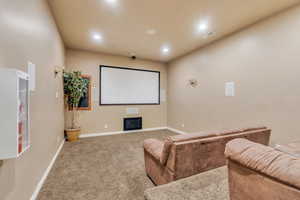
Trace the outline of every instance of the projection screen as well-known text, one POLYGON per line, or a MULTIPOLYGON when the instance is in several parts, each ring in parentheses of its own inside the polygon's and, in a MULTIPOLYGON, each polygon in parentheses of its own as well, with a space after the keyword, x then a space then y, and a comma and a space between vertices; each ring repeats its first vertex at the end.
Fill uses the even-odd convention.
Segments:
POLYGON ((155 71, 136 69, 120 67, 105 66, 101 65, 100 68, 100 105, 155 105, 160 104, 160 71, 155 71))

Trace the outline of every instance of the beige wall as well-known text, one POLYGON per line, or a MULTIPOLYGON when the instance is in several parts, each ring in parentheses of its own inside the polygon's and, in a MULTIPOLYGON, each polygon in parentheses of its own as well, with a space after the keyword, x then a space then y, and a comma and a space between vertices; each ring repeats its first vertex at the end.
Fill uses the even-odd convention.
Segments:
POLYGON ((261 124, 268 126, 273 129, 272 141, 283 143, 300 138, 299 118, 300 114, 300 41, 299 37, 300 27, 300 6, 252 26, 247 29, 176 60, 170 63, 168 69, 168 126, 188 132, 217 129, 249 126, 261 124), (224 97, 224 83, 233 80, 236 84, 236 97, 224 97), (189 78, 196 78, 200 84, 195 88, 187 86, 189 78), (182 124, 186 124, 183 129, 182 124))
POLYGON ((29 200, 43 174, 48 166, 62 140, 64 125, 64 119, 61 77, 54 78, 54 68, 56 65, 61 66, 64 64, 64 48, 54 22, 52 18, 47 5, 44 0, 0 0, 0 68, 14 68, 25 71, 28 60, 36 64, 37 76, 37 80, 36 91, 31 93, 31 104, 30 108, 31 122, 31 148, 18 159, 5 160, 0 168, 0 200, 29 200), (59 92, 60 98, 55 97, 55 92, 59 92))
POLYGON ((143 128, 148 128, 165 127, 167 122, 167 106, 166 102, 161 102, 161 105, 131 106, 99 106, 98 94, 99 88, 99 66, 102 65, 119 66, 137 68, 152 70, 156 70, 161 72, 161 89, 166 90, 167 84, 166 66, 160 63, 137 59, 133 60, 127 57, 117 56, 73 50, 66 50, 66 64, 67 70, 75 69, 80 70, 85 74, 92 75, 92 85, 97 87, 92 89, 92 111, 81 111, 80 118, 80 124, 82 128, 82 133, 99 133, 115 131, 121 131, 123 128, 122 119, 126 116, 126 108, 128 107, 139 108, 140 114, 143 118, 143 128), (104 128, 106 123, 109 128, 104 128), (95 101, 94 95, 96 95, 97 101, 95 101))

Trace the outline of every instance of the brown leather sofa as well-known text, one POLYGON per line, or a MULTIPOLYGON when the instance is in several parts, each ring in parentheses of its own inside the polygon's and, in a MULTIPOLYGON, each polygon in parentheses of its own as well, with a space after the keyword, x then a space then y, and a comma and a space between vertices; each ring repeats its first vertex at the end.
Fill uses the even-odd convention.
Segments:
POLYGON ((237 129, 224 131, 204 132, 192 134, 178 135, 166 138, 162 141, 155 139, 148 139, 144 141, 144 154, 146 173, 156 185, 164 184, 183 178, 187 177, 212 169, 226 165, 226 159, 224 155, 225 146, 228 141, 238 138, 246 138, 252 141, 263 144, 268 145, 271 132, 271 130, 264 127, 258 127, 256 128, 237 129))
POLYGON ((300 200, 300 158, 289 154, 278 151, 270 147, 254 143, 244 139, 237 139, 227 143, 225 154, 228 159, 229 182, 230 198, 232 200, 300 200))

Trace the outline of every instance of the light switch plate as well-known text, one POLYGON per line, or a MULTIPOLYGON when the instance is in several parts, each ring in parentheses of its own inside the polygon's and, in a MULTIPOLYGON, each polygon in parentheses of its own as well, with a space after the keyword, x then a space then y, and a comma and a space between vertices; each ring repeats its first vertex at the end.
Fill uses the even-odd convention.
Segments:
POLYGON ((235 83, 233 82, 226 82, 225 85, 225 96, 226 96, 230 97, 235 96, 235 83))

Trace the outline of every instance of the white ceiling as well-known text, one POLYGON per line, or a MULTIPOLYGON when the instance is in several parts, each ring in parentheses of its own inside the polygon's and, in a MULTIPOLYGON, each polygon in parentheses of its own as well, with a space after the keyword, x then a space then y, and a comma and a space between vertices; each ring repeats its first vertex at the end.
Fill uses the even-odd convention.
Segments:
POLYGON ((57 22, 65 44, 69 48, 79 49, 112 54, 129 56, 130 53, 135 53, 138 58, 167 62, 179 56, 183 55, 208 43, 240 29, 255 22, 298 3, 299 0, 195 0, 93 0, 48 0, 57 22), (92 35, 96 33, 100 35, 101 39, 95 40, 92 35), (169 48, 169 52, 163 54, 162 49, 166 47, 169 48), (205 24, 202 28, 206 30, 199 30, 199 24, 205 24), (209 32, 213 32, 212 36, 208 36, 209 32))

